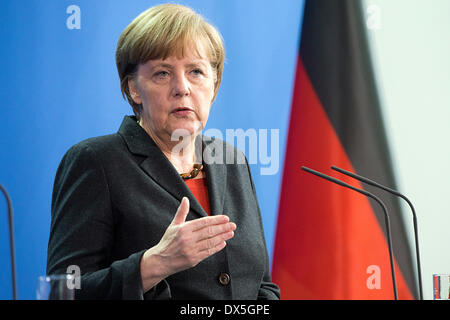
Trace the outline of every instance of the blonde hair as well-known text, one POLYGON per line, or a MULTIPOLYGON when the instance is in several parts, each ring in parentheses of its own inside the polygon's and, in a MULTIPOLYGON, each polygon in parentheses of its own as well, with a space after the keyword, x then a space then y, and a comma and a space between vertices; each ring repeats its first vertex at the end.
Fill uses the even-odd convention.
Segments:
POLYGON ((128 85, 128 81, 136 76, 139 64, 155 59, 164 59, 175 54, 179 58, 183 57, 186 49, 194 49, 199 56, 198 44, 200 40, 207 50, 208 57, 215 74, 215 89, 213 101, 217 95, 221 81, 225 56, 225 51, 222 38, 219 32, 200 15, 188 7, 175 4, 163 4, 151 8, 138 15, 123 31, 119 38, 116 50, 116 63, 120 79, 121 92, 124 98, 126 97, 132 107, 135 114, 139 117, 143 105, 135 103, 131 97, 128 85))

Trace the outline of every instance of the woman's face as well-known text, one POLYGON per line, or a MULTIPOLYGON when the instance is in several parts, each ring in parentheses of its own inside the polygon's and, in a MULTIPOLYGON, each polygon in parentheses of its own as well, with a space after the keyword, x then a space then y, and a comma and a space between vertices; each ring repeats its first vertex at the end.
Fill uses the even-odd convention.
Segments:
POLYGON ((178 129, 182 130, 181 135, 189 134, 196 135, 205 127, 214 95, 215 75, 205 51, 200 46, 198 52, 201 56, 197 55, 195 50, 186 50, 184 57, 179 59, 175 56, 171 56, 165 59, 151 60, 139 66, 136 81, 129 80, 129 86, 132 97, 136 103, 142 104, 141 123, 151 136, 155 135, 164 141, 171 138, 173 133, 180 135, 180 131, 174 132, 178 129))

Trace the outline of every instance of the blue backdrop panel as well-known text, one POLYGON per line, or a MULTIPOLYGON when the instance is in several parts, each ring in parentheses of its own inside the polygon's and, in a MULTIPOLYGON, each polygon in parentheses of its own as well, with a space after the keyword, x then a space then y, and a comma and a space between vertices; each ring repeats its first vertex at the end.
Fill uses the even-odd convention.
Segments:
MULTIPOLYGON (((14 206, 18 288, 19 299, 35 299, 36 277, 45 273, 47 245, 50 221, 50 209, 53 180, 60 160, 70 146, 84 139, 117 131, 124 115, 132 113, 131 108, 121 96, 114 55, 118 37, 131 20, 142 11, 161 2, 155 1, 126 1, 98 0, 94 1, 30 0, 18 0, 0 2, 0 55, 2 63, 0 94, 1 103, 0 112, 0 182, 9 190, 14 206), (80 7, 80 29, 69 29, 66 23, 71 14, 65 12, 71 4, 80 7)), ((303 5, 303 0, 266 1, 256 0, 192 0, 178 2, 193 8, 218 27, 224 37, 227 54, 222 86, 212 109, 207 128, 217 128, 225 134, 226 129, 271 129, 279 129, 280 155, 278 172, 273 175, 261 175, 259 163, 251 166, 259 198, 269 253, 272 251, 284 152, 284 144, 290 107, 303 5)), ((10 272, 6 202, 0 199, 0 299, 11 299, 10 272)))

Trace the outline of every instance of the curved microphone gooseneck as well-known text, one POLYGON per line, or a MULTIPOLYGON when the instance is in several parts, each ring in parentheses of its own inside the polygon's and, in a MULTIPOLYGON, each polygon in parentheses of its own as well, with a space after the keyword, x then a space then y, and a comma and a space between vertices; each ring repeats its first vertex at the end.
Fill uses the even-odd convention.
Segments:
POLYGON ((393 284, 393 288, 395 300, 398 300, 397 288, 395 274, 392 246, 391 235, 390 222, 388 212, 385 204, 377 197, 371 193, 361 189, 352 186, 342 181, 324 174, 316 171, 302 165, 301 169, 307 172, 334 183, 347 188, 362 194, 373 199, 380 204, 383 210, 385 217, 385 221, 387 234, 388 246, 390 261, 392 280, 393 284))
POLYGON ((14 240, 13 227, 13 214, 12 203, 8 193, 4 187, 0 184, 0 189, 3 193, 5 197, 7 202, 8 214, 9 229, 10 241, 10 249, 11 271, 12 287, 13 295, 13 300, 17 300, 17 294, 16 277, 15 254, 14 240))
POLYGON ((423 292, 421 272, 421 268, 419 248, 418 233, 417 218, 416 213, 414 207, 409 199, 405 196, 399 192, 395 190, 380 184, 374 181, 364 177, 332 165, 331 169, 332 169, 346 175, 363 182, 368 184, 382 189, 401 198, 407 202, 412 212, 413 217, 413 221, 415 241, 416 254, 417 264, 418 282, 419 286, 419 299, 423 301, 423 292))

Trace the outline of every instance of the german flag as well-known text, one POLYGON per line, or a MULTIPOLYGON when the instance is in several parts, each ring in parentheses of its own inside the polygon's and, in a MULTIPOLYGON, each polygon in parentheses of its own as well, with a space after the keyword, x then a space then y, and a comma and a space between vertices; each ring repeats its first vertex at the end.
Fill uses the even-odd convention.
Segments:
POLYGON ((394 299, 384 215, 378 204, 358 193, 318 178, 301 170, 303 165, 336 177, 351 185, 379 195, 387 205, 390 216, 397 286, 399 299, 413 299, 417 294, 415 270, 398 199, 332 171, 330 167, 334 165, 370 178, 395 189, 395 181, 372 68, 366 34, 366 26, 361 2, 356 0, 306 0, 284 165, 273 259, 272 274, 274 282, 280 286, 283 299, 394 299))

